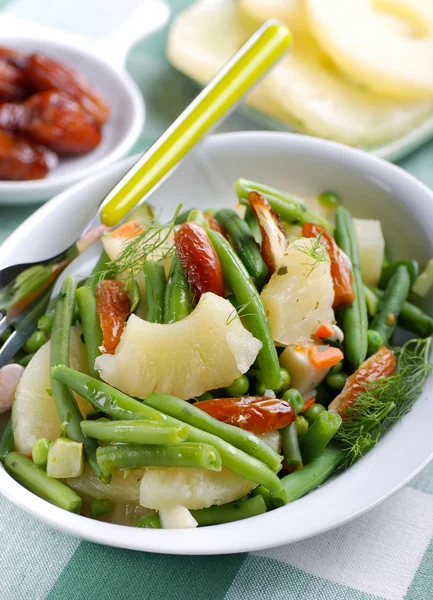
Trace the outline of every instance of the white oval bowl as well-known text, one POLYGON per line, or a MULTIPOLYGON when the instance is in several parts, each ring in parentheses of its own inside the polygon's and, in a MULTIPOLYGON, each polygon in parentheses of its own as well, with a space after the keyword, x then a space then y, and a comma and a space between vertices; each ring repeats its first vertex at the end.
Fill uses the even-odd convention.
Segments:
POLYGON ((39 180, 19 181, 0 181, 0 204, 26 204, 46 200, 89 174, 122 157, 133 147, 141 132, 144 121, 144 105, 142 97, 136 85, 127 73, 112 67, 109 62, 100 58, 84 39, 79 45, 73 36, 66 35, 62 40, 14 36, 1 34, 1 45, 26 53, 41 52, 81 72, 109 102, 111 114, 109 119, 102 129, 102 141, 92 152, 74 157, 60 157, 59 164, 44 178, 39 180))
MULTIPOLYGON (((236 200, 233 190, 233 181, 242 176, 299 194, 316 194, 331 189, 342 196, 344 204, 358 217, 381 219, 385 235, 394 258, 411 258, 424 262, 433 255, 433 193, 410 175, 397 167, 364 152, 326 141, 297 135, 271 132, 247 132, 217 135, 207 139, 153 195, 152 201, 168 217, 181 201, 187 207, 201 208, 231 206, 236 200)), ((146 530, 100 522, 64 511, 48 503, 25 489, 0 468, 0 492, 17 505, 53 527, 81 538, 108 545, 137 550, 176 554, 218 554, 251 551, 285 544, 313 536, 343 524, 369 510, 399 490, 433 460, 433 438, 430 431, 433 418, 433 379, 429 378, 413 410, 388 432, 363 460, 304 498, 267 514, 229 524, 189 530, 146 530)), ((0 248, 2 265, 54 254, 80 234, 80 228, 98 200, 102 198, 135 161, 128 159, 100 172, 54 198, 23 223, 0 248)))

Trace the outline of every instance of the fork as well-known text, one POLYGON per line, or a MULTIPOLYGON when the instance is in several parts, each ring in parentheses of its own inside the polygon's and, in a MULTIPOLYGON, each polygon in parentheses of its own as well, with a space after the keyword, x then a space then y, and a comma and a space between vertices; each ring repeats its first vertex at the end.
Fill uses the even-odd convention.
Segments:
POLYGON ((287 51, 291 43, 290 31, 278 21, 270 20, 259 28, 202 91, 101 202, 85 227, 79 239, 59 254, 43 261, 13 265, 0 269, 0 310, 4 311, 0 323, 0 336, 13 324, 16 328, 0 349, 0 367, 10 361, 36 327, 37 321, 47 308, 53 285, 65 267, 110 228, 124 220, 132 210, 146 201, 151 193, 169 176, 184 157, 200 140, 230 114, 244 97, 287 51))

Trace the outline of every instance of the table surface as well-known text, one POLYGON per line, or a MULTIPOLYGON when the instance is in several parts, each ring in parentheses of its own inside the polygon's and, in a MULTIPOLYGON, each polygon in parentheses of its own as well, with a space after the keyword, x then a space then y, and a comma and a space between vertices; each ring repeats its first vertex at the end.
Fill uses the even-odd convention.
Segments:
MULTIPOLYGON (((181 557, 146 554, 105 547, 82 541, 53 530, 24 513, 4 499, 0 497, 0 537, 2 549, 0 564, 0 597, 9 600, 82 600, 104 599, 201 600, 314 600, 319 597, 323 600, 429 600, 433 598, 433 465, 409 486, 380 506, 350 524, 313 539, 272 550, 219 557, 181 557)), ((147 120, 141 136, 133 152, 146 149, 165 129, 197 93, 197 87, 167 63, 164 53, 167 32, 167 28, 150 38, 137 43, 128 56, 128 69, 142 91, 147 107, 147 120)), ((57 3, 45 3, 40 0, 16 0, 11 2, 0 2, 0 8, 42 24, 81 33, 91 38, 103 36, 123 20, 139 4, 140 0, 125 0, 121 3, 110 0, 63 0, 57 3)), ((433 141, 398 163, 429 186, 433 188, 433 141)), ((38 207, 34 206, 0 207, 0 242, 38 207)), ((235 113, 223 126, 224 130, 259 129, 257 125, 235 113)), ((170 0, 172 16, 191 3, 187 0, 170 0)))

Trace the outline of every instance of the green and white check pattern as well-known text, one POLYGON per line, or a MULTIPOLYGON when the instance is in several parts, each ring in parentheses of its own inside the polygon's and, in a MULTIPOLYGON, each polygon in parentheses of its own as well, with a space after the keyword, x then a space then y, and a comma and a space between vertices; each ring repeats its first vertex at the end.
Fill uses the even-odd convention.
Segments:
MULTIPOLYGON (((182 557, 148 554, 105 547, 78 540, 49 528, 0 497, 0 600, 317 600, 433 600, 433 464, 409 486, 389 500, 352 523, 315 538, 287 546, 255 553, 210 557, 182 557)), ((143 92, 148 112, 146 126, 135 150, 146 149, 197 93, 196 87, 168 65, 164 57, 166 34, 165 30, 135 46, 130 55, 127 67, 143 92)), ((38 0, 16 0, 8 3, 7 8, 16 14, 43 24, 80 32, 90 37, 100 37, 123 19, 141 0, 65 0, 55 3, 38 0)), ((433 188, 433 142, 401 162, 403 166, 433 188)), ((34 207, 0 208, 0 241, 33 211, 34 207)), ((224 130, 257 129, 256 125, 235 114, 224 126, 224 130)), ((173 15, 190 3, 186 0, 169 0, 173 15)))

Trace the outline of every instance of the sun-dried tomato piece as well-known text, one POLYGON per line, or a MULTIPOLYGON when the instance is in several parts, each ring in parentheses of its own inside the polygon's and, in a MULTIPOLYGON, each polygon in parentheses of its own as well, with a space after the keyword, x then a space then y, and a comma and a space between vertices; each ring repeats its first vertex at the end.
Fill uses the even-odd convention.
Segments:
POLYGON ((257 220, 262 235, 261 250, 263 259, 271 275, 282 264, 284 255, 287 248, 288 242, 282 222, 277 212, 273 210, 266 198, 255 190, 248 194, 248 200, 257 220))
POLYGON ((206 232, 202 226, 195 222, 188 222, 182 224, 174 236, 176 249, 187 279, 190 284, 195 295, 195 300, 198 302, 202 294, 210 292, 220 296, 224 296, 224 280, 221 265, 217 254, 206 232))
POLYGON ((129 314, 129 300, 124 283, 116 280, 104 280, 97 285, 96 292, 97 312, 99 316, 103 337, 103 345, 100 350, 104 353, 113 354, 119 342, 125 326, 126 320, 129 314))
POLYGON ((193 405, 220 421, 252 432, 258 435, 286 427, 285 426, 296 420, 296 413, 291 404, 284 400, 274 398, 250 396, 249 397, 222 398, 198 402, 193 405))
POLYGON ((328 233, 323 226, 312 223, 304 223, 302 230, 302 236, 309 238, 317 238, 320 236, 321 241, 328 251, 331 263, 331 275, 333 280, 335 296, 333 306, 335 310, 348 306, 354 302, 355 298, 355 294, 353 288, 353 279, 352 266, 350 260, 347 256, 337 245, 332 236, 328 233))
POLYGON ((347 380, 342 392, 332 401, 328 408, 332 412, 339 413, 344 419, 344 413, 346 409, 356 402, 357 397, 367 389, 368 384, 378 379, 392 375, 396 367, 396 358, 393 351, 382 345, 377 353, 368 358, 347 380))

